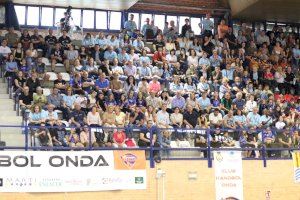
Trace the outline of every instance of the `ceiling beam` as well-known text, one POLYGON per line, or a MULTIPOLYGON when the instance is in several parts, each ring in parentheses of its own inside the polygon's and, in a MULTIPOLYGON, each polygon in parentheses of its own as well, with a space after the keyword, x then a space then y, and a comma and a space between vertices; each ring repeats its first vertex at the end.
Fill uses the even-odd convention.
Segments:
POLYGON ((151 6, 164 7, 170 9, 177 9, 179 8, 187 10, 204 11, 210 10, 211 11, 220 11, 227 12, 231 10, 227 8, 217 8, 201 7, 195 7, 183 6, 179 6, 166 4, 154 3, 143 2, 139 2, 135 4, 136 6, 140 5, 145 6, 151 6))

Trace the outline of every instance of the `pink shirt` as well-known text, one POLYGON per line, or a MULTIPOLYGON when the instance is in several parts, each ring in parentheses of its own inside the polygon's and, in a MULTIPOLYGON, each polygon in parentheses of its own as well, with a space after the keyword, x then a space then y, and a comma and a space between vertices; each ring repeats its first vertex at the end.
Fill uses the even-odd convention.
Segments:
POLYGON ((149 84, 149 92, 153 92, 157 93, 161 90, 161 86, 159 82, 157 80, 156 83, 153 81, 152 80, 149 84))

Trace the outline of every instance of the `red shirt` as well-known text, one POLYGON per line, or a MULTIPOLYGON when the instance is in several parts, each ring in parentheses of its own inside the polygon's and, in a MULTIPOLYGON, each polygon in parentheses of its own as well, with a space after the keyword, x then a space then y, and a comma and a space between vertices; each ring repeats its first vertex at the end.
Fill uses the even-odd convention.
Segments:
POLYGON ((166 53, 164 52, 160 52, 156 51, 153 56, 153 60, 156 62, 157 61, 165 61, 166 57, 166 53))
POLYGON ((121 144, 125 141, 126 137, 125 133, 122 131, 118 131, 114 133, 113 136, 113 137, 116 142, 116 143, 121 144))
POLYGON ((273 73, 269 72, 271 73, 267 73, 267 71, 264 75, 264 78, 267 79, 274 79, 274 77, 273 73))

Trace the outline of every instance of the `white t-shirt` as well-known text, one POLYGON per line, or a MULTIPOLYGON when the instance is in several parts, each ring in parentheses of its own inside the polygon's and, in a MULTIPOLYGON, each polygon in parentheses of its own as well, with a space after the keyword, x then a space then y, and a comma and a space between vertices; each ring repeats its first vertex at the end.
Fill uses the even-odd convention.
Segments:
POLYGON ((211 113, 209 116, 209 121, 213 121, 211 122, 215 124, 218 123, 221 119, 222 121, 222 117, 221 113, 218 113, 217 117, 216 115, 215 117, 214 113, 211 113))
POLYGON ((162 110, 158 112, 157 115, 157 120, 158 124, 161 123, 168 124, 169 126, 170 122, 169 113, 167 112, 163 112, 162 110))
POLYGON ((4 56, 9 56, 7 55, 11 53, 11 49, 7 46, 3 47, 5 46, 0 46, 0 54, 2 54, 4 56))

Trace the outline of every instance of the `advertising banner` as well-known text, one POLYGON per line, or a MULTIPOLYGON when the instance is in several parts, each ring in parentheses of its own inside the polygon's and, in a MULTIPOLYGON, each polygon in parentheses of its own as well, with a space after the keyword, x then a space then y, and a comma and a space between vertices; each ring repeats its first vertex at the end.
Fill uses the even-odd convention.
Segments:
POLYGON ((0 192, 69 192, 90 191, 113 190, 142 189, 146 189, 146 164, 144 151, 0 151, 0 192))
POLYGON ((243 187, 242 172, 243 174, 242 165, 242 161, 241 152, 235 151, 215 151, 214 154, 215 181, 216 196, 216 200, 243 200, 243 187))

